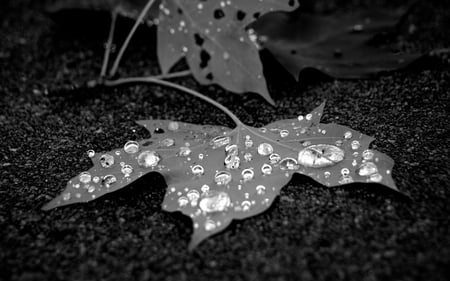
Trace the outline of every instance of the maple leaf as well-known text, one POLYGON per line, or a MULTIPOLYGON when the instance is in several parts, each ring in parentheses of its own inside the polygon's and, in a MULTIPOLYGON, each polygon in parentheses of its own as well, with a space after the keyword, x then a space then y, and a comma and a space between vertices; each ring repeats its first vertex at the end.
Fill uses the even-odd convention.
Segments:
POLYGON ((185 57, 194 77, 202 84, 210 84, 215 83, 230 91, 238 93, 247 92, 257 92, 273 105, 273 101, 268 92, 259 55, 259 46, 254 33, 250 30, 246 31, 246 26, 261 15, 270 11, 281 10, 285 11, 292 10, 298 6, 297 0, 265 0, 257 1, 253 0, 229 1, 203 1, 199 0, 195 1, 165 0, 160 6, 161 10, 158 29, 158 42, 157 46, 158 58, 162 71, 165 75, 176 62, 185 57))
POLYGON ((150 139, 127 142, 124 147, 110 152, 96 154, 92 151, 89 152, 94 165, 89 171, 83 172, 69 181, 64 192, 44 206, 44 210, 75 203, 90 201, 122 188, 150 172, 157 172, 163 175, 168 186, 162 208, 168 212, 180 211, 193 219, 194 232, 189 246, 191 250, 208 237, 225 229, 233 219, 244 219, 260 213, 268 209, 283 186, 287 184, 294 173, 303 174, 326 186, 335 186, 358 182, 369 182, 382 184, 398 192, 391 176, 394 161, 385 154, 369 149, 372 138, 349 128, 336 124, 321 124, 320 120, 324 107, 323 103, 311 113, 297 118, 277 121, 260 128, 247 126, 234 117, 237 127, 233 129, 220 126, 200 125, 164 120, 137 121, 153 134, 150 139))
POLYGON ((393 70, 404 67, 421 55, 416 53, 395 53, 386 48, 374 45, 374 37, 380 33, 392 30, 394 25, 401 15, 401 11, 383 10, 357 10, 350 13, 342 13, 324 16, 298 12, 292 15, 285 13, 272 13, 264 16, 251 25, 258 35, 264 38, 264 45, 285 68, 297 79, 304 68, 312 67, 336 78, 357 78, 366 77, 376 72, 393 70))

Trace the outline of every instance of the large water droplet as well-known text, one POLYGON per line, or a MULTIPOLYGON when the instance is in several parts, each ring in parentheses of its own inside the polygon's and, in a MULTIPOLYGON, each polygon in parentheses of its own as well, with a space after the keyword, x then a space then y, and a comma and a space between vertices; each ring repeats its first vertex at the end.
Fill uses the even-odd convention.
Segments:
POLYGON ((204 174, 204 168, 200 165, 196 165, 191 168, 192 172, 195 176, 200 176, 204 174))
POLYGON ((354 151, 355 150, 359 149, 360 145, 360 142, 357 140, 355 140, 351 142, 351 147, 354 151))
POLYGON ((219 171, 221 172, 217 172, 214 178, 214 180, 217 184, 218 185, 227 185, 232 179, 232 177, 230 173, 226 171, 219 171))
POLYGON ((189 156, 191 154, 191 150, 190 148, 186 146, 181 146, 183 147, 180 147, 179 155, 185 157, 189 156))
POLYGON ((372 160, 374 156, 374 154, 372 150, 366 149, 368 150, 364 150, 362 154, 362 158, 365 160, 372 160))
POLYGON ((129 177, 133 171, 133 167, 130 165, 126 164, 122 166, 121 171, 123 173, 125 177, 129 177))
POLYGON ((300 151, 298 155, 298 163, 304 166, 308 167, 317 168, 330 166, 340 162, 344 159, 344 151, 341 149, 333 145, 323 144, 318 144, 316 145, 312 145, 300 151))
POLYGON ((362 164, 361 164, 357 170, 357 173, 361 176, 368 176, 374 174, 378 172, 378 169, 376 165, 372 162, 367 162, 362 164))
POLYGON ((140 153, 137 160, 138 161, 138 165, 145 168, 149 168, 157 166, 161 159, 161 157, 154 151, 144 151, 140 153))
POLYGON ((111 188, 109 187, 117 181, 117 180, 115 176, 113 175, 105 175, 102 179, 102 185, 106 187, 107 188, 111 188))
POLYGON ((261 168, 261 172, 265 175, 270 175, 272 171, 272 166, 266 163, 264 163, 261 168))
POLYGON ((106 168, 110 168, 114 163, 114 156, 107 154, 103 154, 100 158, 100 163, 102 167, 106 168))
POLYGON ((292 158, 289 157, 282 159, 279 165, 281 170, 296 170, 300 167, 299 166, 296 160, 292 158))
POLYGON ((239 156, 235 155, 228 155, 225 159, 225 165, 227 169, 235 169, 239 168, 240 164, 240 160, 239 156))
POLYGON ((162 146, 169 147, 174 145, 175 144, 175 140, 171 138, 165 138, 167 139, 163 139, 160 143, 162 146))
POLYGON ((275 153, 271 153, 273 154, 270 154, 269 159, 270 164, 274 164, 278 163, 281 159, 280 155, 275 153))
POLYGON ((217 136, 210 141, 210 145, 212 145, 212 148, 215 149, 229 144, 231 140, 232 139, 228 136, 217 136))
POLYGON ((272 145, 271 145, 267 143, 261 143, 258 147, 258 154, 262 156, 266 156, 271 154, 273 153, 273 149, 272 145))
POLYGON ((79 181, 82 183, 86 184, 90 182, 91 182, 92 177, 90 173, 88 172, 82 172, 79 176, 79 181))
POLYGON ((124 151, 127 153, 131 154, 135 153, 139 151, 139 146, 138 142, 134 141, 129 141, 125 143, 124 147, 124 151))
POLYGON ((252 180, 254 178, 254 174, 253 169, 249 168, 245 169, 244 169, 241 174, 244 182, 246 182, 252 180))
POLYGON ((204 198, 202 198, 199 204, 200 209, 204 212, 208 213, 217 212, 221 212, 225 210, 230 204, 230 199, 229 195, 225 192, 210 191, 204 198))

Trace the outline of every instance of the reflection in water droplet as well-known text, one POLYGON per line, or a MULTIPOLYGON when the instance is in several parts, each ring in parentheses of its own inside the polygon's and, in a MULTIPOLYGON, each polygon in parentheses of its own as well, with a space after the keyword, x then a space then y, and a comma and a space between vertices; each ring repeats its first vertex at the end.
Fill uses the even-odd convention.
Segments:
POLYGON ((344 138, 347 139, 353 138, 352 137, 352 132, 348 131, 344 133, 344 138))
POLYGON ((262 165, 261 170, 264 175, 270 175, 272 171, 272 166, 266 163, 262 165))
POLYGON ((79 176, 79 181, 82 183, 86 184, 90 182, 92 177, 90 173, 88 172, 82 172, 79 176))
POLYGON ((195 176, 200 176, 204 174, 204 168, 200 165, 196 165, 191 168, 192 172, 195 176))
POLYGON ((175 131, 179 129, 179 123, 174 121, 170 122, 169 122, 168 126, 168 130, 173 131, 175 131))
POLYGON ((256 190, 258 195, 262 195, 265 194, 266 187, 262 185, 258 185, 257 187, 256 185, 256 190))
POLYGON ((88 149, 87 154, 89 158, 93 158, 95 155, 95 151, 93 150, 89 150, 88 149))
POLYGON ((244 159, 247 163, 248 162, 252 160, 252 154, 248 152, 244 154, 244 159))
POLYGON ((372 182, 381 182, 383 178, 381 174, 377 173, 370 175, 369 180, 372 182))
POLYGON ((280 133, 280 137, 284 138, 288 136, 289 135, 289 131, 287 130, 281 130, 280 133))
POLYGON ((346 176, 350 174, 350 172, 348 168, 345 168, 341 169, 341 174, 344 176, 346 176))
POLYGON ((299 167, 297 161, 294 159, 289 157, 282 159, 279 165, 281 170, 297 170, 299 167))
POLYGON ((261 143, 258 147, 258 154, 262 156, 266 156, 271 154, 272 152, 273 154, 273 149, 272 145, 271 145, 267 143, 261 143))
POLYGON ((252 180, 254 178, 254 174, 253 169, 249 168, 245 169, 244 169, 241 174, 244 182, 246 182, 252 180))
POLYGON ((353 178, 350 176, 348 175, 344 176, 345 175, 341 176, 341 177, 338 182, 340 183, 338 184, 348 184, 353 182, 353 178))
POLYGON ((157 166, 158 164, 161 160, 160 156, 154 151, 144 151, 140 153, 137 160, 138 161, 138 165, 145 168, 149 168, 157 166))
POLYGON ((70 200, 71 196, 71 194, 69 193, 64 193, 62 197, 63 200, 66 201, 70 200))
POLYGON ((213 221, 209 219, 205 221, 205 225, 204 226, 206 231, 213 231, 216 227, 216 223, 213 221))
POLYGON ((281 158, 279 154, 273 153, 271 154, 270 154, 269 158, 270 164, 275 164, 279 162, 281 158))
POLYGON ((366 150, 364 150, 362 154, 362 156, 364 160, 372 160, 374 155, 373 151, 368 149, 366 150))
POLYGON ((357 170, 357 173, 361 176, 368 176, 374 174, 378 172, 378 169, 376 165, 372 162, 367 162, 362 164, 361 164, 357 170))
POLYGON ((110 168, 114 163, 114 157, 111 155, 107 154, 103 154, 100 158, 100 163, 102 167, 106 168, 110 168))
POLYGON ((139 151, 139 146, 138 142, 134 141, 129 141, 125 143, 124 147, 124 151, 127 153, 131 154, 135 153, 139 151))
POLYGON ((123 165, 121 169, 122 174, 123 173, 125 177, 129 177, 130 175, 133 171, 133 167, 131 165, 125 164, 127 165, 123 165))
POLYGON ((351 142, 351 147, 354 151, 355 150, 359 149, 360 145, 360 142, 357 140, 355 140, 351 142))
POLYGON ((210 145, 212 145, 212 148, 215 149, 221 147, 230 143, 231 139, 229 136, 217 136, 210 141, 210 145))
POLYGON ((315 145, 312 145, 300 151, 298 155, 298 163, 304 166, 308 167, 317 168, 330 166, 340 162, 344 159, 344 151, 336 146, 325 144, 319 144, 315 145))
POLYGON ((185 207, 189 202, 188 198, 187 198, 183 196, 178 199, 178 203, 179 207, 185 207))
POLYGON ((111 188, 109 187, 117 181, 117 180, 115 176, 113 175, 107 175, 102 178, 102 185, 106 187, 107 188, 111 188))
POLYGON ((162 146, 169 147, 174 145, 175 144, 175 140, 171 138, 165 138, 167 139, 163 139, 160 143, 162 146))
POLYGON ((221 212, 225 210, 230 204, 230 199, 229 195, 225 192, 210 191, 204 198, 202 198, 199 204, 200 209, 204 212, 208 213, 217 212, 221 212))
POLYGON ((221 171, 215 174, 214 180, 217 184, 218 185, 227 185, 232 179, 232 177, 230 173, 226 171, 221 171))

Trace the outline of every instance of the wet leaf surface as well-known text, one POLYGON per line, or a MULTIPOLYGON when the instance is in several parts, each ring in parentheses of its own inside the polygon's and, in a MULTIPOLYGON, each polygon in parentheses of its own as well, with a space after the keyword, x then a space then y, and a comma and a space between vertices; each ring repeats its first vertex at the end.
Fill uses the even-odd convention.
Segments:
POLYGON ((268 92, 258 51, 260 47, 255 34, 252 30, 245 30, 246 26, 261 15, 270 11, 289 11, 295 9, 298 5, 297 1, 290 0, 236 1, 192 1, 166 0, 161 7, 160 20, 158 30, 158 58, 163 73, 167 73, 176 62, 185 57, 194 77, 202 84, 217 84, 230 91, 238 93, 249 92, 259 93, 268 101, 273 103, 268 92))
POLYGON ((137 142, 129 141, 121 148, 108 152, 96 153, 90 150, 87 155, 92 158, 94 166, 89 170, 78 175, 69 181, 65 190, 42 208, 46 210, 75 203, 87 202, 122 188, 150 172, 157 172, 163 175, 168 186, 162 208, 170 212, 179 211, 193 219, 194 232, 190 244, 191 250, 208 237, 225 229, 233 219, 244 219, 258 214, 268 209, 280 191, 290 180, 294 173, 303 174, 326 186, 337 186, 357 182, 380 183, 398 192, 391 175, 394 162, 389 156, 368 148, 373 138, 341 125, 319 123, 324 109, 324 103, 311 113, 297 118, 277 121, 260 128, 250 127, 241 123, 234 129, 219 126, 199 125, 163 120, 147 120, 138 122, 153 134, 151 138, 137 142))
POLYGON ((327 74, 337 78, 358 78, 365 77, 378 72, 398 69, 406 66, 421 55, 417 53, 395 53, 388 47, 378 43, 375 36, 392 31, 397 20, 401 17, 402 11, 380 10, 354 10, 350 13, 336 13, 328 16, 305 13, 298 10, 295 14, 274 13, 264 16, 252 25, 259 37, 265 38, 264 45, 287 70, 297 79, 302 70, 309 67, 315 68, 327 74))

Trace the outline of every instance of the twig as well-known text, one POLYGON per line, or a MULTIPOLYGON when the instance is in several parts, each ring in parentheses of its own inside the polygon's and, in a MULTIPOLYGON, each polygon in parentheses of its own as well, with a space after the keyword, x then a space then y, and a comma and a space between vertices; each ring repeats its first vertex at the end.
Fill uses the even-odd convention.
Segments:
POLYGON ((157 84, 173 88, 179 90, 196 97, 201 99, 213 105, 221 110, 231 118, 237 126, 245 126, 231 111, 224 106, 210 98, 205 96, 199 92, 195 91, 183 86, 167 81, 163 80, 153 77, 131 77, 127 78, 123 78, 115 80, 108 80, 104 81, 104 86, 116 86, 125 84, 130 83, 150 83, 157 84))
POLYGON ((117 17, 117 12, 114 10, 111 14, 111 23, 108 37, 107 42, 105 48, 103 63, 100 75, 100 78, 104 78, 106 75, 106 73, 108 65, 110 55, 114 37, 115 26, 117 17))
POLYGON ((114 76, 117 71, 118 67, 118 66, 125 51, 132 37, 137 29, 137 28, 147 14, 149 10, 155 1, 156 0, 149 0, 146 5, 141 12, 135 23, 124 42, 121 47, 118 54, 115 59, 114 63, 110 71, 110 77, 114 76))

